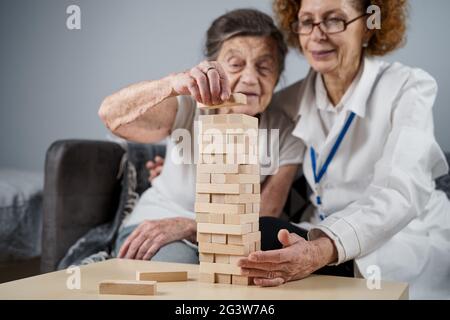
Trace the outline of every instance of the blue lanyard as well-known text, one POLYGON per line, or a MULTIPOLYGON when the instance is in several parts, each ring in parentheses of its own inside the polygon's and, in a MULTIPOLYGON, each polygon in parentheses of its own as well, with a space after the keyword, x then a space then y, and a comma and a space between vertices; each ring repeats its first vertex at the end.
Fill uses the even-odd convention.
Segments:
MULTIPOLYGON (((351 124, 355 117, 355 113, 352 111, 340 133, 326 160, 319 173, 317 173, 316 153, 313 147, 311 145, 310 151, 312 166, 314 177, 315 182, 316 186, 318 186, 322 178, 327 171, 328 167, 336 153, 348 130, 351 124)), ((316 201, 319 207, 322 203, 320 194, 316 194, 316 201)))

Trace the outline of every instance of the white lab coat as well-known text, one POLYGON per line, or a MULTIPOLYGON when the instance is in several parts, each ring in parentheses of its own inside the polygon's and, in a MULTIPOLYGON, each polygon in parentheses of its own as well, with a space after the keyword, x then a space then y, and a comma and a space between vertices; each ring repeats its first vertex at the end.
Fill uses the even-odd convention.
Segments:
POLYGON ((283 108, 288 115, 298 123, 292 134, 304 141, 303 171, 311 187, 315 188, 310 156, 310 146, 316 150, 318 167, 322 166, 350 112, 354 112, 356 116, 328 170, 321 182, 323 211, 328 217, 320 222, 317 209, 310 221, 315 227, 308 234, 311 240, 318 235, 317 230, 321 230, 333 239, 338 251, 338 263, 355 259, 355 276, 369 277, 372 265, 379 267, 382 280, 400 281, 410 283, 410 299, 450 298, 450 202, 443 192, 435 190, 434 180, 449 171, 443 152, 435 141, 432 110, 437 92, 437 84, 431 76, 422 70, 410 68, 398 63, 391 64, 367 57, 362 66, 360 77, 355 80, 352 91, 327 136, 321 126, 315 93, 315 72, 311 70, 306 78, 277 93, 272 102, 273 107, 283 108))

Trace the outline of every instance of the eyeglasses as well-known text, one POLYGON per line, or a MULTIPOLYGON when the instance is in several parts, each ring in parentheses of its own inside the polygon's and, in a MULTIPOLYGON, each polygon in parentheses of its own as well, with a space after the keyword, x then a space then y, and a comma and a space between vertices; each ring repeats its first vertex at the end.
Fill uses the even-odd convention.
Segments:
POLYGON ((321 31, 327 34, 334 34, 344 32, 347 28, 348 25, 354 22, 363 17, 367 16, 367 13, 362 15, 357 17, 353 19, 348 21, 338 18, 329 18, 317 23, 315 23, 311 20, 300 21, 296 21, 291 25, 291 29, 294 33, 302 35, 310 35, 314 29, 318 25, 321 31))

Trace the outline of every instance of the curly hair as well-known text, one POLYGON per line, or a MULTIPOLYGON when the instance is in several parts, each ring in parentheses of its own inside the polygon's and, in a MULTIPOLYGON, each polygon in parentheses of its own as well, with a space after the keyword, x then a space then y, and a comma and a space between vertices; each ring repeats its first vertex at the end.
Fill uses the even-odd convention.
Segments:
MULTIPOLYGON (((370 56, 383 56, 403 46, 406 42, 406 23, 408 15, 408 0, 351 0, 356 10, 363 12, 371 5, 375 5, 379 7, 381 11, 381 29, 375 29, 366 49, 365 53, 370 56)), ((291 30, 292 23, 296 21, 299 9, 301 4, 301 0, 274 0, 273 7, 278 24, 285 36, 286 40, 290 46, 297 48, 301 51, 298 35, 291 30)))

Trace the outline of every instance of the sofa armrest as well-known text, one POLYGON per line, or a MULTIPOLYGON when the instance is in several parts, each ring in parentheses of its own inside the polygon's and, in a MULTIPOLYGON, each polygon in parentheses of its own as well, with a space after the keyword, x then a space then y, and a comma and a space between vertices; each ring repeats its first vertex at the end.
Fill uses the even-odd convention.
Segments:
POLYGON ((125 151, 121 146, 115 143, 102 141, 74 140, 61 140, 52 144, 47 152, 45 166, 43 213, 41 272, 49 272, 55 270, 59 261, 63 258, 66 252, 75 241, 93 227, 106 222, 113 218, 114 213, 118 205, 120 190, 120 181, 117 177, 119 171, 121 159, 125 151))

